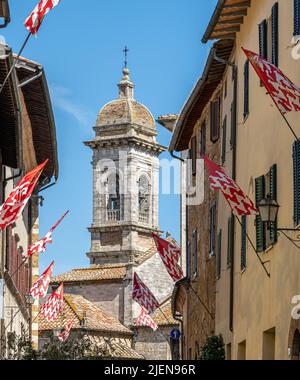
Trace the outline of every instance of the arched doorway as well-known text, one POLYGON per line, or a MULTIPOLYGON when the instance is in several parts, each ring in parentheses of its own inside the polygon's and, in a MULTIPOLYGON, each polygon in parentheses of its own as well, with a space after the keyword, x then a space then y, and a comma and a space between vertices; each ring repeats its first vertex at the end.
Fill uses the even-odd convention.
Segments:
POLYGON ((291 350, 291 360, 300 360, 300 333, 298 329, 296 329, 294 333, 291 350))

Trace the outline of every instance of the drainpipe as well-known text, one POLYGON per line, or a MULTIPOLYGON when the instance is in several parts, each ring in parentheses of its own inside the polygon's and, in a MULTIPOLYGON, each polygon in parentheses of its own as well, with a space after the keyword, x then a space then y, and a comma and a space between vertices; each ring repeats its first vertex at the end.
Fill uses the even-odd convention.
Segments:
MULTIPOLYGON (((186 201, 186 218, 185 222, 186 232, 186 258, 187 258, 188 240, 189 235, 188 226, 188 202, 186 201)), ((181 330, 182 334, 181 341, 181 354, 183 360, 184 353, 183 334, 183 321, 180 319, 174 318, 179 321, 180 321, 181 325, 181 330)), ((185 163, 185 160, 180 157, 176 156, 174 153, 174 151, 170 151, 171 156, 181 162, 181 164, 185 163)), ((187 201, 188 196, 186 193, 186 199, 187 201)), ((182 195, 181 196, 182 198, 182 195)))
MULTIPOLYGON (((237 65, 229 61, 227 61, 217 56, 215 51, 214 55, 214 59, 219 62, 225 65, 231 66, 233 70, 234 86, 233 108, 234 120, 232 131, 232 143, 233 147, 232 164, 232 176, 233 180, 236 180, 236 159, 237 151, 236 153, 237 130, 237 96, 238 90, 237 86, 238 76, 238 70, 237 65)), ((235 218, 233 218, 232 229, 232 259, 230 273, 230 305, 229 328, 232 333, 233 331, 233 325, 234 319, 233 321, 234 307, 234 280, 235 250, 235 238, 234 240, 235 232, 235 218)))

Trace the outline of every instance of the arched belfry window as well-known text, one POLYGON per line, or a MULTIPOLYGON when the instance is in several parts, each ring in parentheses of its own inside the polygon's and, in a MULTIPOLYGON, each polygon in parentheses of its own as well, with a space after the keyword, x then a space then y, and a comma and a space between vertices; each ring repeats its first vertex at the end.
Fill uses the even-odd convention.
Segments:
POLYGON ((139 195, 139 222, 147 224, 151 223, 150 222, 150 185, 148 177, 146 175, 142 175, 139 179, 138 183, 139 195))
POLYGON ((107 181, 107 220, 110 221, 120 221, 121 219, 122 212, 122 208, 120 192, 120 179, 118 174, 113 173, 108 176, 107 181))

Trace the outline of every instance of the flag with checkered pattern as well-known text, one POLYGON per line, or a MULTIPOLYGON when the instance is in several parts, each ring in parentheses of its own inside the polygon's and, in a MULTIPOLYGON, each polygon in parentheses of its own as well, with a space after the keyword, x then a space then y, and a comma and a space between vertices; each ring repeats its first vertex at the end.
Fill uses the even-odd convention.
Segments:
POLYGON ((33 285, 30 291, 30 293, 35 300, 41 299, 45 297, 47 294, 51 278, 54 265, 54 260, 50 265, 39 278, 33 285))
POLYGON ((46 251, 46 245, 47 243, 52 244, 52 236, 53 232, 55 229, 61 222, 69 212, 68 210, 59 220, 50 230, 43 238, 36 242, 32 244, 28 247, 28 254, 27 252, 28 257, 30 257, 34 254, 38 253, 42 253, 46 251))
POLYGON ((153 313, 159 306, 159 303, 154 295, 144 282, 143 282, 137 274, 138 273, 134 273, 133 284, 133 292, 132 296, 134 300, 147 310, 149 313, 153 313))
POLYGON ((38 166, 34 169, 25 175, 24 177, 16 186, 12 191, 7 199, 0 208, 0 227, 2 231, 8 226, 12 225, 19 217, 22 213, 30 198, 35 188, 41 174, 48 162, 48 159, 44 163, 38 166))
POLYGON ((205 156, 204 160, 209 173, 209 178, 212 190, 221 190, 225 198, 232 210, 235 216, 240 216, 257 215, 258 211, 255 206, 251 199, 244 193, 234 180, 229 177, 224 171, 224 170, 205 156))
POLYGON ((59 315, 62 311, 63 305, 63 293, 64 295, 63 287, 63 283, 60 284, 60 285, 52 294, 47 300, 46 303, 41 306, 40 313, 48 322, 53 321, 55 321, 59 315))
POLYGON ((147 311, 142 307, 141 306, 141 311, 139 317, 136 319, 135 324, 137 326, 146 326, 152 328, 153 331, 156 331, 158 328, 157 324, 156 324, 147 311))
POLYGON ((178 249, 175 245, 168 241, 158 236, 157 234, 153 233, 152 235, 155 242, 159 254, 169 274, 175 283, 176 282, 183 278, 183 272, 181 268, 178 263, 180 256, 178 249))

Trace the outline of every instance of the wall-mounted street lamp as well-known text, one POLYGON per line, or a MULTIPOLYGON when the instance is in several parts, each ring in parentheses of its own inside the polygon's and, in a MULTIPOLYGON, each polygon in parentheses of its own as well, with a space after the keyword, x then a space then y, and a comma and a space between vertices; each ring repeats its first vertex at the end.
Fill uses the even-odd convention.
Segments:
POLYGON ((26 294, 24 295, 25 301, 27 306, 29 307, 33 305, 35 301, 31 294, 26 294))
POLYGON ((279 209, 279 205, 275 200, 271 199, 271 195, 268 195, 267 198, 263 199, 259 202, 258 207, 260 215, 262 222, 266 224, 269 230, 271 228, 271 224, 276 222, 278 214, 279 209))
MULTIPOLYGON (((267 225, 267 229, 269 230, 271 229, 271 225, 275 223, 276 222, 279 210, 279 204, 268 195, 267 197, 261 200, 258 204, 259 213, 262 221, 264 223, 267 225)), ((297 237, 297 239, 293 239, 289 237, 286 233, 287 232, 300 232, 300 229, 290 228, 276 228, 277 233, 278 232, 282 232, 283 235, 299 249, 300 249, 300 246, 295 243, 300 242, 300 237, 297 237)))

